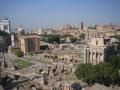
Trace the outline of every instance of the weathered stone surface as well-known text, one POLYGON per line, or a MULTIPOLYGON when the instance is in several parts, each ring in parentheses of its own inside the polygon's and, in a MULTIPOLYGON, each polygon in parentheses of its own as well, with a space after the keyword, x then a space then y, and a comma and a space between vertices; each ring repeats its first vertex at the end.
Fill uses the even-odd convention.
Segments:
POLYGON ((0 90, 4 90, 2 86, 0 84, 0 90))

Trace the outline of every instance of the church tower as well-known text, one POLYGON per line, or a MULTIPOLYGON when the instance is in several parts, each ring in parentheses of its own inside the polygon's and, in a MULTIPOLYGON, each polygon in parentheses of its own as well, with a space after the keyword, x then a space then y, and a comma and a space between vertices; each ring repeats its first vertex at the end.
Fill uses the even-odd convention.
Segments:
POLYGON ((85 29, 84 24, 82 21, 79 26, 79 30, 82 31, 85 29))
POLYGON ((82 21, 81 24, 81 28, 79 29, 83 30, 84 29, 84 25, 82 21))

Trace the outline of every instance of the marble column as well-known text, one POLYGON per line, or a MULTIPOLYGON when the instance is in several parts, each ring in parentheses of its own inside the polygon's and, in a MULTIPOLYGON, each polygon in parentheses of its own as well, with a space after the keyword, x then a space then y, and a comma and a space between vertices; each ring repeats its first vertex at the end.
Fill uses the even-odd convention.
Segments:
POLYGON ((91 49, 90 54, 91 52, 90 57, 90 63, 94 62, 93 61, 93 51, 91 49))
POLYGON ((90 52, 89 48, 87 53, 88 57, 87 60, 90 64, 90 52))
POLYGON ((95 64, 97 64, 97 51, 95 51, 95 64))
POLYGON ((84 63, 86 63, 86 49, 84 49, 84 63))
POLYGON ((100 52, 99 50, 98 57, 98 63, 100 63, 100 52))

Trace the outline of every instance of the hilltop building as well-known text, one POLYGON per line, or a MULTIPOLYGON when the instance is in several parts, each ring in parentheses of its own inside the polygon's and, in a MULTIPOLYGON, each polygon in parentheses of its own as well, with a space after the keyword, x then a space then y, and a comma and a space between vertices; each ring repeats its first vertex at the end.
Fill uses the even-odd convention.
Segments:
POLYGON ((68 24, 66 24, 64 25, 61 31, 61 35, 70 35, 74 37, 80 37, 81 33, 85 33, 85 35, 87 31, 87 27, 83 24, 85 23, 81 22, 80 26, 72 26, 68 24))
POLYGON ((0 30, 4 31, 10 34, 11 32, 10 21, 6 18, 4 19, 0 22, 0 30))
POLYGON ((25 34, 25 30, 22 26, 18 26, 20 27, 16 28, 15 33, 17 33, 19 35, 24 35, 25 34))
POLYGON ((61 35, 68 35, 75 36, 79 36, 80 31, 79 31, 77 27, 72 27, 71 25, 65 24, 62 29, 61 31, 61 35))
POLYGON ((54 32, 53 28, 51 28, 45 29, 42 28, 33 30, 32 31, 33 34, 41 35, 45 35, 54 34, 54 32))
POLYGON ((96 29, 99 30, 113 30, 114 28, 115 27, 111 24, 109 25, 96 25, 96 29))

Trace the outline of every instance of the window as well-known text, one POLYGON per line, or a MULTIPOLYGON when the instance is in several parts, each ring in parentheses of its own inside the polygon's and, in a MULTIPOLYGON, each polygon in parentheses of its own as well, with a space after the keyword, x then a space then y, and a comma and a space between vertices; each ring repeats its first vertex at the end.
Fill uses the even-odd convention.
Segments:
POLYGON ((8 30, 8 26, 6 25, 4 25, 4 30, 8 30))
POLYGON ((96 41, 96 45, 98 45, 98 41, 96 41))

